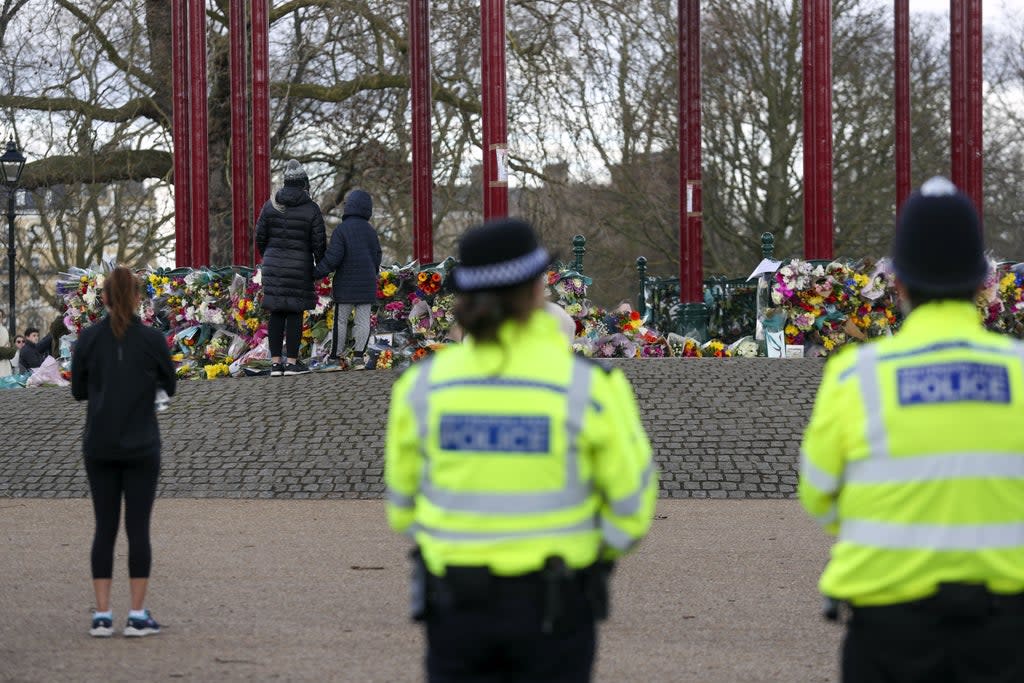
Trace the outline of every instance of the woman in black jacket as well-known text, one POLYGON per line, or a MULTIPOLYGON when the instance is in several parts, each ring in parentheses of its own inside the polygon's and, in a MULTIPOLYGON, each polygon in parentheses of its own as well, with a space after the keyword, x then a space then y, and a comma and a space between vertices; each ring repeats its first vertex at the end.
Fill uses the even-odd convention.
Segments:
POLYGON ((91 566, 96 603, 90 635, 105 638, 113 634, 110 598, 114 548, 118 530, 122 496, 125 502, 125 528, 127 534, 131 605, 124 636, 145 636, 159 633, 160 626, 143 606, 151 568, 150 521, 159 476, 161 444, 154 403, 159 388, 171 396, 175 393, 175 372, 163 334, 143 324, 135 314, 141 297, 140 283, 129 269, 118 266, 104 281, 101 297, 109 315, 83 330, 75 345, 72 358, 72 395, 78 400, 88 400, 83 441, 84 461, 95 513, 95 532, 91 552, 91 566))
POLYGON ((271 376, 302 374, 310 370, 298 360, 303 312, 315 307, 316 299, 313 274, 314 262, 323 258, 326 246, 324 221, 319 207, 308 194, 309 184, 308 176, 300 163, 293 159, 287 162, 284 174, 284 185, 264 206, 256 223, 256 245, 263 260, 262 275, 263 307, 269 311, 268 340, 273 363, 271 376), (282 358, 282 346, 286 341, 287 363, 282 358))

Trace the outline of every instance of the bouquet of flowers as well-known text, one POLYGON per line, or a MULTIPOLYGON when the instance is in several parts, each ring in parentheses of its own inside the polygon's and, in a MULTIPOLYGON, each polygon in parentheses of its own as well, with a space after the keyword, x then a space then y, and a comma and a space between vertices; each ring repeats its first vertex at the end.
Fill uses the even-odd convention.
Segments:
POLYGON ((848 342, 849 338, 862 339, 889 334, 899 326, 893 276, 886 261, 875 263, 867 260, 852 264, 834 262, 824 265, 793 259, 774 274, 771 300, 775 307, 765 311, 766 318, 780 311, 785 317, 784 330, 786 343, 817 347, 826 355, 848 342))
POLYGON ((691 337, 684 337, 675 333, 669 333, 668 340, 670 355, 674 357, 700 357, 700 346, 699 342, 691 337))
POLYGON ((413 293, 415 289, 415 282, 417 278, 414 265, 411 263, 404 266, 393 266, 382 269, 378 275, 377 290, 377 297, 378 303, 385 303, 397 298, 408 299, 407 295, 413 293))
POLYGON ((262 267, 260 266, 247 278, 236 275, 231 288, 231 319, 229 324, 238 335, 250 346, 256 346, 267 335, 267 325, 262 307, 262 267))
POLYGON ((639 351, 638 345, 624 334, 620 333, 613 333, 595 341, 592 347, 592 357, 605 358, 636 358, 639 351))
POLYGON ((731 356, 729 348, 724 343, 719 340, 711 340, 700 346, 700 357, 713 357, 722 358, 731 356))
POLYGON ((735 341, 727 347, 728 356, 735 357, 756 357, 758 352, 757 344, 751 336, 745 336, 735 341))
POLYGON ((1024 337, 1024 268, 1013 269, 1003 267, 993 271, 996 275, 997 282, 992 297, 993 301, 983 303, 989 314, 986 321, 986 325, 989 329, 1011 335, 1019 339, 1024 337), (993 314, 998 309, 998 313, 993 314))
POLYGON ((332 304, 333 298, 332 282, 330 277, 328 276, 314 282, 314 288, 316 296, 316 303, 312 312, 316 316, 324 315, 329 308, 333 308, 332 304))
POLYGON ((428 299, 438 293, 441 288, 443 280, 441 272, 435 269, 429 270, 421 270, 416 277, 416 294, 422 299, 428 299))
POLYGON ((102 317, 104 310, 100 295, 104 279, 104 273, 93 270, 87 270, 79 268, 72 268, 66 273, 61 273, 57 285, 58 294, 62 296, 65 302, 64 323, 66 328, 77 335, 85 327, 102 317))
POLYGON ((449 331, 455 323, 455 316, 453 311, 454 301, 454 295, 450 294, 436 296, 430 308, 431 326, 432 333, 429 338, 442 340, 446 338, 449 331))

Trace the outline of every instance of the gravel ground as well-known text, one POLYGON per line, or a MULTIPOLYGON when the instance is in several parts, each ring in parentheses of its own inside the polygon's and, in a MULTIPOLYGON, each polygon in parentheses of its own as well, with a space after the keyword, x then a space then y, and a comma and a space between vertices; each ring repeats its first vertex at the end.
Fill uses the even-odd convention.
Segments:
MULTIPOLYGON (((92 639, 87 634, 92 597, 87 566, 92 520, 88 499, 0 498, 0 681, 321 681, 397 682, 422 680, 422 635, 406 618, 406 541, 387 530, 381 500, 290 500, 160 499, 154 517, 154 568, 148 605, 167 628, 159 637, 92 639)), ((840 629, 819 619, 815 580, 827 558, 828 540, 791 500, 688 500, 661 500, 651 534, 636 553, 622 561, 613 586, 613 617, 601 630, 596 682, 836 681, 840 629)), ((128 601, 123 537, 117 548, 114 597, 115 625, 121 627, 128 601)))

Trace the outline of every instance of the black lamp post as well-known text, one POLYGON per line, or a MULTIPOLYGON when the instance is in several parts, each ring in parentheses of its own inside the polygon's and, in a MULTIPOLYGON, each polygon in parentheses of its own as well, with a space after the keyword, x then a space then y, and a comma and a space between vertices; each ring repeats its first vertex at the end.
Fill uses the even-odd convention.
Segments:
POLYGON ((0 172, 3 176, 2 180, 8 186, 8 205, 7 209, 8 229, 8 247, 7 251, 9 275, 9 313, 8 317, 10 338, 12 343, 17 334, 16 329, 15 303, 16 299, 15 290, 15 194, 27 158, 18 149, 13 138, 8 141, 5 152, 0 158, 0 172))

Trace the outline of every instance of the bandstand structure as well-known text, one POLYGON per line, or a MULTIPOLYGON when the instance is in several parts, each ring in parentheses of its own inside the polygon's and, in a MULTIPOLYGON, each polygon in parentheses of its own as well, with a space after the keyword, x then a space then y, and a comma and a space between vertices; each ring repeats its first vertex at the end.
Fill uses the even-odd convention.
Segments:
MULTIPOLYGON (((269 0, 238 0, 230 3, 231 167, 234 262, 241 265, 255 262, 251 226, 270 193, 269 57, 269 0)), ((180 0, 172 3, 174 157, 176 265, 199 266, 209 264, 206 25, 205 0, 180 0)), ((833 255, 832 105, 832 21, 830 0, 802 0, 804 253, 807 259, 830 259, 833 255)), ((699 318, 703 307, 701 164, 701 0, 678 0, 679 102, 679 281, 685 316, 699 318)), ((982 207, 982 0, 950 0, 951 118, 951 179, 982 207)), ((505 30, 505 0, 480 0, 483 152, 483 213, 486 220, 508 213, 508 137, 506 107, 505 30)), ((412 142, 413 256, 422 263, 433 262, 430 46, 430 0, 408 0, 412 142)), ((896 203, 899 207, 911 191, 909 0, 893 0, 894 28, 896 203)))

